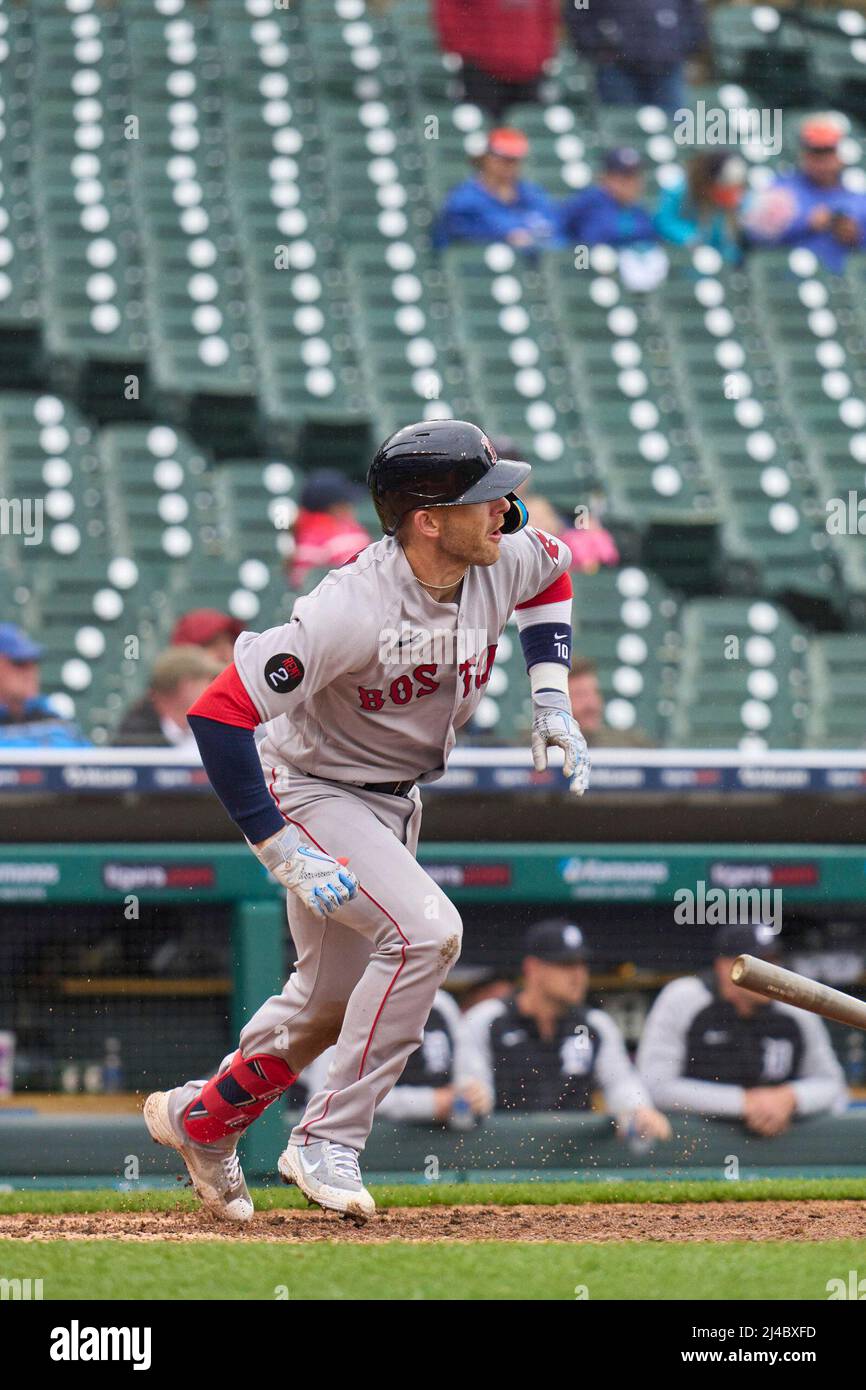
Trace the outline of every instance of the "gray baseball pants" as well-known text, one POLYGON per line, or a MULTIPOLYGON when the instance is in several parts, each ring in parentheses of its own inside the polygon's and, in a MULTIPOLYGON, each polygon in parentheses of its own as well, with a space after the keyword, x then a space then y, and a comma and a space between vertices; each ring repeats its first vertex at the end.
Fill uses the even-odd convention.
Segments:
MULTIPOLYGON (((456 908, 415 859, 421 818, 421 799, 416 789, 409 798, 365 791, 276 768, 271 770, 271 789, 285 817, 297 826, 302 840, 335 857, 344 857, 361 883, 356 898, 328 918, 319 917, 288 892, 288 920, 297 955, 296 969, 281 992, 266 1001, 240 1032, 240 1048, 244 1058, 266 1053, 283 1059, 295 1076, 332 1044, 337 1043, 325 1087, 310 1097, 304 1116, 291 1135, 291 1142, 337 1141, 361 1152, 371 1129, 376 1106, 397 1082, 410 1055, 418 1046, 437 990, 460 953, 462 924, 456 908)), ((179 1135, 183 1135, 182 1116, 191 1101, 199 1097, 205 1081, 191 1081, 172 1092, 171 1117, 179 1135)))

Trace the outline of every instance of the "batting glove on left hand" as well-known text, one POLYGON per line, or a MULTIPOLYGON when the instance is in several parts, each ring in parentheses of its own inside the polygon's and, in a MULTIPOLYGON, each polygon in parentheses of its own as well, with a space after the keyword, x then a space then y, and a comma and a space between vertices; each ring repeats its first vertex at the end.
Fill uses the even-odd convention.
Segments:
POLYGON ((586 741, 577 722, 572 716, 567 696, 558 691, 546 691, 533 697, 534 715, 531 741, 533 760, 536 771, 544 771, 548 765, 547 748, 553 745, 564 750, 564 775, 571 778, 570 791, 582 796, 588 787, 591 764, 586 741))
POLYGON ((285 887, 296 894, 305 905, 320 916, 328 916, 357 896, 359 884, 356 876, 339 861, 321 851, 300 843, 295 827, 287 827, 259 846, 251 846, 257 857, 285 887))

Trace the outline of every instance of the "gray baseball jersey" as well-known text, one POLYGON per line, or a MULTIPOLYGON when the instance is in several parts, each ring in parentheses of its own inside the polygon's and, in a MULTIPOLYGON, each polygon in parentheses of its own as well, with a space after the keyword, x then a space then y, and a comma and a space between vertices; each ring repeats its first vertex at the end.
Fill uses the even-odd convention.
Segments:
POLYGON ((571 562, 567 546, 545 533, 530 529, 502 538, 500 557, 493 566, 469 568, 458 602, 442 604, 418 583, 397 540, 387 537, 363 550, 356 559, 328 574, 312 593, 297 600, 291 622, 281 627, 239 636, 235 649, 236 668, 263 721, 270 721, 260 752, 268 768, 287 765, 307 774, 356 783, 414 779, 424 783, 442 775, 458 729, 473 715, 488 682, 499 637, 515 607, 545 589, 571 562))

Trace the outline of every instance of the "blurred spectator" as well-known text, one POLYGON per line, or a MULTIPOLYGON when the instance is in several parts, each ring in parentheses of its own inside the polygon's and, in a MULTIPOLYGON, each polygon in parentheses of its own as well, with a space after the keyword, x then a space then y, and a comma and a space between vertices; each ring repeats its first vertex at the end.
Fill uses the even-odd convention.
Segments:
POLYGON ((866 194, 849 190, 842 181, 843 164, 838 147, 844 131, 838 121, 827 115, 806 118, 800 129, 800 168, 792 174, 778 178, 764 191, 749 199, 742 218, 742 225, 748 241, 757 246, 782 247, 804 247, 810 249, 830 272, 842 273, 850 251, 862 250, 866 239, 866 194))
POLYGON ((701 0, 590 0, 580 7, 566 2, 564 16, 571 41, 580 56, 589 60, 595 66, 598 98, 603 103, 623 105, 656 105, 670 113, 688 104, 682 71, 685 59, 697 53, 706 43, 706 28, 701 0))
POLYGON ((531 250, 563 245, 559 232, 559 211, 553 198, 541 187, 521 179, 522 162, 529 150, 529 141, 523 132, 508 127, 490 131, 485 151, 476 161, 477 174, 456 187, 448 194, 434 230, 433 245, 439 249, 454 241, 489 242, 504 241, 516 248, 531 250))
MULTIPOLYGON (((551 502, 541 494, 529 490, 529 485, 525 484, 517 489, 518 494, 526 505, 528 514, 528 523, 531 527, 545 531, 553 535, 558 535, 563 525, 563 519, 551 502)), ((515 459, 523 458, 521 454, 513 453, 506 455, 499 455, 515 459)))
POLYGON ((336 567, 352 558, 370 543, 371 537, 355 516, 355 506, 364 491, 338 470, 325 468, 314 471, 306 478, 300 497, 300 508, 294 528, 295 549, 292 556, 289 581, 293 587, 299 587, 309 570, 336 567))
POLYGON ((41 679, 40 664, 44 655, 44 648, 33 640, 19 627, 11 623, 1 623, 0 628, 0 747, 70 747, 89 746, 90 741, 86 739, 74 723, 63 717, 50 698, 40 693, 41 679))
MULTIPOLYGON (((462 1022, 459 1008, 449 993, 439 989, 426 1024, 420 1047, 410 1055, 399 1082, 377 1106, 377 1116, 397 1122, 447 1123, 451 1117, 458 1094, 466 1101, 474 1114, 483 1115, 491 1110, 492 1097, 480 1082, 468 1078, 459 1088, 455 1083, 455 1064, 461 1036, 462 1022)), ((327 1087, 328 1070, 334 1050, 332 1046, 305 1069, 299 1078, 310 1096, 327 1087)))
POLYGON ((667 256, 658 244, 658 235, 651 214, 643 202, 645 181, 639 152, 631 147, 621 147, 606 154, 602 173, 597 183, 566 200, 561 209, 561 225, 564 238, 575 246, 609 245, 618 251, 620 275, 627 289, 638 293, 654 290, 665 278, 668 268, 667 256))
POLYGON ((777 955, 777 937, 770 927, 727 924, 716 933, 714 969, 701 976, 677 978, 662 990, 647 1016, 638 1054, 639 1071, 656 1104, 662 1108, 742 1120, 748 1130, 766 1137, 786 1130, 794 1117, 844 1109, 848 1099, 844 1077, 821 1018, 788 1004, 764 998, 734 984, 729 976, 735 957, 744 953, 770 960, 777 955))
POLYGON ((649 1138, 669 1138, 669 1122, 652 1107, 651 1100, 627 1054, 620 1031, 608 1013, 585 1005, 589 981, 588 952, 581 928, 568 920, 551 919, 535 923, 526 936, 522 986, 506 999, 479 1003, 464 1016, 464 1041, 460 1056, 460 1073, 482 1083, 493 1094, 496 1111, 589 1111, 596 1091, 601 1090, 607 1107, 621 1129, 649 1138))
MULTIPOLYGON (((530 526, 547 532, 564 541, 571 551, 573 559, 572 569, 585 573, 596 573, 601 566, 618 564, 619 553, 612 535, 602 525, 594 513, 588 512, 582 517, 580 525, 569 526, 546 497, 540 494, 517 489, 527 508, 530 526)), ((500 456, 512 458, 522 457, 517 452, 500 456)))
POLYGON ((224 668, 232 661, 234 645, 241 632, 245 630, 245 624, 229 615, 211 608, 199 608, 184 614, 175 625, 170 641, 171 646, 193 646, 201 648, 224 668))
POLYGON ((608 727, 604 722, 604 700, 600 689, 596 665, 593 661, 576 656, 572 662, 568 683, 573 716, 578 722, 590 748, 617 747, 653 747, 652 741, 639 727, 619 730, 608 727))
POLYGON ((215 659, 199 646, 171 646, 156 659, 146 695, 129 709, 118 728, 112 741, 115 746, 175 747, 197 754, 197 747, 186 718, 186 712, 224 668, 223 663, 215 659))
POLYGON ((560 536, 570 548, 572 555, 572 570, 588 574, 596 573, 602 566, 618 564, 620 558, 618 549, 612 535, 602 524, 595 510, 591 507, 582 510, 580 524, 566 528, 560 536))
POLYGON ((589 246, 603 244, 614 247, 654 245, 659 239, 651 214, 644 204, 645 180, 639 151, 630 147, 621 147, 609 151, 604 158, 601 175, 596 183, 567 199, 562 205, 561 220, 563 233, 570 243, 589 246))
POLYGON ((433 0, 434 19, 443 51, 459 55, 462 60, 462 99, 485 109, 497 123, 512 104, 538 101, 538 85, 545 63, 554 56, 557 47, 560 0, 433 0))
POLYGON ((674 244, 692 247, 707 245, 717 250, 726 262, 736 265, 742 258, 741 237, 738 222, 738 211, 747 186, 747 167, 742 157, 718 152, 698 154, 690 160, 680 180, 662 192, 655 216, 655 227, 661 237, 674 244))

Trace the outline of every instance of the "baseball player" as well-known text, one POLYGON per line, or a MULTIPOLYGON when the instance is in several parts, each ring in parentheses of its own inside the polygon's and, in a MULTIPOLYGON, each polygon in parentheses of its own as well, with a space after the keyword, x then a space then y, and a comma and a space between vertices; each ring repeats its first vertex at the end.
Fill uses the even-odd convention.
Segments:
POLYGON ((212 785, 257 857, 288 890, 288 918, 298 963, 282 993, 267 1000, 242 1030, 237 1051, 225 1058, 214 1076, 148 1096, 143 1116, 153 1139, 180 1151, 204 1205, 228 1220, 246 1221, 254 1212, 235 1149, 240 1134, 325 1049, 336 1043, 325 1088, 313 1094, 277 1165, 282 1178, 319 1205, 363 1221, 375 1210, 358 1166, 378 1102, 393 1088, 420 1039, 437 991, 460 952, 462 924, 453 904, 415 859, 422 810, 418 786, 442 776, 456 735, 484 695, 503 628, 515 610, 535 707, 532 742, 534 766, 543 771, 551 745, 564 751, 564 771, 578 795, 588 786, 587 747, 569 707, 570 609, 569 551, 556 538, 526 526, 527 510, 513 491, 531 472, 528 464, 499 458, 486 435, 472 423, 433 420, 405 427, 384 441, 366 478, 385 534, 296 602, 290 623, 237 638, 233 662, 192 706, 188 716, 212 785), (259 723, 267 726, 260 745, 254 737, 259 723))
POLYGON ((591 956, 581 927, 566 919, 546 919, 535 923, 526 936, 521 985, 510 998, 485 1000, 465 1014, 460 1061, 461 1080, 473 1079, 492 1095, 497 1111, 585 1111, 592 1108, 594 1093, 601 1090, 608 1111, 616 1117, 617 1130, 644 1140, 669 1139, 672 1133, 667 1119, 653 1108, 649 1093, 629 1058, 618 1026, 606 1010, 586 1006, 591 956))
POLYGON ((773 927, 765 924, 727 923, 715 935, 713 968, 703 974, 676 978, 662 989, 647 1015, 638 1053, 638 1067, 655 1103, 669 1110, 742 1121, 747 1129, 768 1138, 785 1131, 796 1117, 838 1112, 847 1106, 847 1087, 823 1019, 781 1000, 770 1000, 736 985, 730 977, 734 960, 743 953, 770 960, 779 958, 780 939, 773 927))

